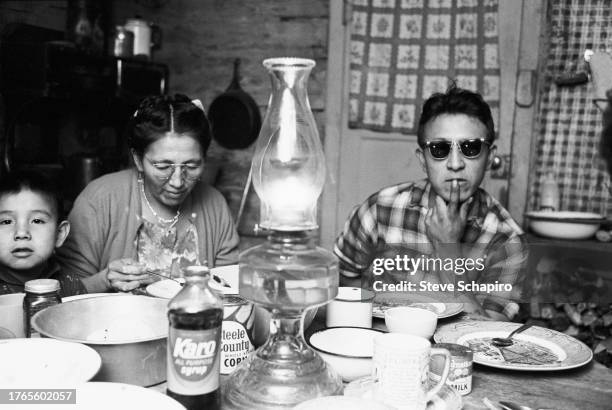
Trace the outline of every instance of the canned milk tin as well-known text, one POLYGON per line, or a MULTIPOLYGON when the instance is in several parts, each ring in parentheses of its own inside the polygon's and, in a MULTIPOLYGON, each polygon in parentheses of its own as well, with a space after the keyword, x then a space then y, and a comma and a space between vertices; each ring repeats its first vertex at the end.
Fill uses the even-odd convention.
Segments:
POLYGON ((224 295, 224 317, 222 326, 221 367, 221 374, 226 375, 231 374, 235 369, 254 349, 252 341, 252 331, 255 318, 253 304, 249 302, 237 295, 224 295))
MULTIPOLYGON (((466 395, 470 393, 472 388, 472 377, 473 355, 472 350, 465 346, 457 344, 447 343, 440 343, 432 345, 433 347, 446 349, 450 352, 451 358, 450 369, 446 384, 453 388, 461 395, 466 395)), ((440 380, 441 375, 444 368, 444 360, 438 356, 433 356, 430 365, 430 370, 429 377, 432 382, 436 382, 440 380)))

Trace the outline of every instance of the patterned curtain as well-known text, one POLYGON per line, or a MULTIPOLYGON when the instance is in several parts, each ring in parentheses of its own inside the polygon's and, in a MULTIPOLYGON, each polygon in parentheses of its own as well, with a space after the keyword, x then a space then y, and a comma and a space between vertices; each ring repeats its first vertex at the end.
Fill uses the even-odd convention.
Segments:
POLYGON ((458 86, 480 92, 491 106, 496 124, 499 116, 500 76, 498 57, 498 0, 350 0, 353 6, 350 56, 349 128, 362 128, 385 132, 415 133, 422 103, 434 92, 444 91, 453 79, 458 86))
POLYGON ((558 184, 560 195, 560 209, 565 210, 596 212, 605 215, 612 211, 610 180, 599 152, 599 141, 602 128, 601 113, 592 102, 593 94, 592 83, 570 87, 558 87, 552 79, 560 74, 573 73, 585 69, 583 57, 586 48, 603 51, 612 49, 612 17, 610 10, 611 0, 549 0, 548 10, 550 43, 546 62, 544 87, 538 115, 539 131, 537 136, 535 168, 531 188, 529 209, 538 209, 540 200, 538 195, 541 183, 548 173, 553 173, 558 184))

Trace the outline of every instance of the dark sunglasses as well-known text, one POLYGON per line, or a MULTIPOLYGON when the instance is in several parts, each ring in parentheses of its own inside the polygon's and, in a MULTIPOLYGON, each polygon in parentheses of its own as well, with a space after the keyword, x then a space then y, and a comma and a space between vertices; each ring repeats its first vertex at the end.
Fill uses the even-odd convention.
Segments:
POLYGON ((447 158, 449 155, 453 145, 457 145, 465 158, 474 159, 480 156, 484 145, 490 146, 492 143, 483 138, 477 138, 475 139, 467 139, 459 141, 438 140, 425 142, 425 146, 429 151, 432 157, 437 160, 441 160, 447 158))

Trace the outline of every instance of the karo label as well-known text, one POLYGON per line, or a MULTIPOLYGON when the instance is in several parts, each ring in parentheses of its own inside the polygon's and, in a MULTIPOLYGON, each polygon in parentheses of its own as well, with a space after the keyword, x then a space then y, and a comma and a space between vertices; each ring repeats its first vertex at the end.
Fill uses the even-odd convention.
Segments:
POLYGON ((217 355, 219 350, 220 340, 220 328, 201 331, 191 331, 175 329, 171 328, 169 337, 168 354, 169 364, 171 368, 168 380, 169 384, 173 381, 195 382, 205 380, 209 375, 212 377, 218 377, 218 364, 217 355))
POLYGON ((214 356, 216 345, 216 341, 212 340, 207 342, 197 342, 197 343, 190 338, 185 338, 177 337, 175 343, 173 355, 175 358, 188 359, 208 359, 214 356))

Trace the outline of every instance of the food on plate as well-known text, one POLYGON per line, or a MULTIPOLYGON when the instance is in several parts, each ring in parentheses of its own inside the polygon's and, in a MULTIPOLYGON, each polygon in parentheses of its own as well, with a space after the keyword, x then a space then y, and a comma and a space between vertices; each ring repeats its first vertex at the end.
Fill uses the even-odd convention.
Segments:
POLYGON ((386 310, 393 307, 405 306, 419 308, 428 310, 439 315, 444 311, 444 307, 439 308, 436 303, 429 303, 417 302, 407 303, 406 301, 398 300, 387 300, 379 302, 375 302, 374 310, 378 312, 383 315, 386 310))
POLYGON ((510 346, 504 347, 497 347, 492 344, 493 337, 484 337, 467 340, 469 346, 473 351, 476 358, 484 361, 497 362, 503 362, 515 364, 536 365, 547 365, 560 362, 559 357, 549 349, 540 345, 526 340, 518 339, 513 339, 514 343, 510 346))

